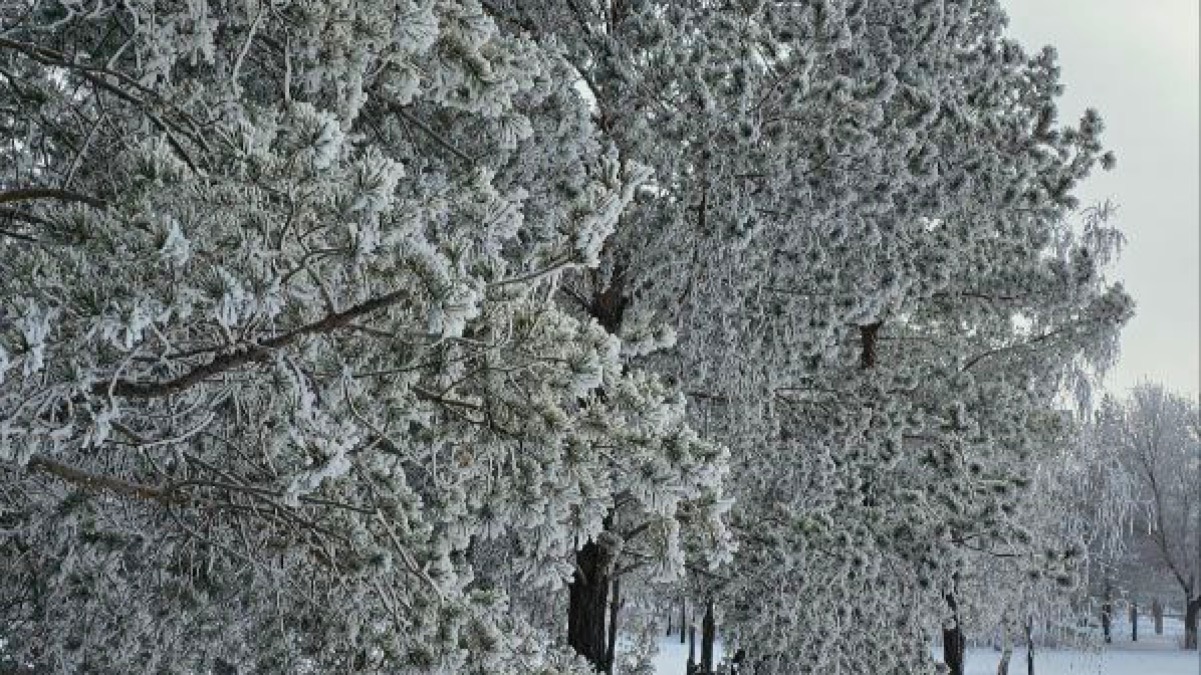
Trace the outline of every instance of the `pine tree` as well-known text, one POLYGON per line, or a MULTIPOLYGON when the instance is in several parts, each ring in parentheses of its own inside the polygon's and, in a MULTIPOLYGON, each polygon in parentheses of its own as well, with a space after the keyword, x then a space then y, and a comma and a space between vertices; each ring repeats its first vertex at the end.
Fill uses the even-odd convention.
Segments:
POLYGON ((736 639, 764 669, 816 671, 871 663, 877 672, 918 672, 927 662, 923 640, 935 627, 907 616, 942 616, 966 547, 974 537, 1002 536, 1012 527, 1002 509, 1019 501, 1040 414, 1065 385, 1107 365, 1118 328, 1129 314, 1129 298, 1100 274, 1117 238, 1101 221, 1073 229, 1074 186, 1095 167, 1113 161, 1100 145, 1101 119, 1091 111, 1077 126, 1061 127, 1054 116, 1059 74, 1050 49, 1030 56, 1003 35, 1004 18, 996 2, 897 2, 709 3, 656 2, 528 3, 492 9, 513 27, 560 37, 595 104, 597 121, 627 156, 654 169, 654 177, 603 253, 603 274, 571 277, 564 284, 565 303, 587 313, 609 294, 622 298, 621 332, 631 344, 645 337, 648 353, 630 349, 627 357, 670 375, 693 397, 696 424, 731 447, 738 501, 733 514, 742 549, 727 583, 697 592, 723 594, 736 639), (829 616, 846 629, 832 633, 829 616))
POLYGON ((571 576, 571 557, 620 500, 647 532, 642 552, 667 576, 679 567, 681 530, 721 531, 720 514, 686 511, 689 500, 719 499, 725 451, 689 429, 681 397, 655 377, 622 367, 619 340, 594 321, 571 316, 549 299, 564 273, 591 268, 646 172, 618 155, 593 126, 560 49, 503 33, 476 2, 146 2, 37 3, 5 23, 0 43, 0 204, 0 339, 1 603, 0 631, 14 659, 56 671, 431 672, 575 672, 581 662, 508 606, 506 593, 477 571, 471 549, 500 539, 513 546, 509 561, 527 583, 554 588, 571 576))

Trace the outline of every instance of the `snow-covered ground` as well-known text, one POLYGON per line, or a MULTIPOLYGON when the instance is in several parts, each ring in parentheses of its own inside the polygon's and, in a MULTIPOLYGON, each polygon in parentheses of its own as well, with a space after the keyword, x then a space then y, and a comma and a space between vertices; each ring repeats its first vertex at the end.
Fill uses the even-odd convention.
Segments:
MULTIPOLYGON (((1165 622, 1165 635, 1154 636, 1150 620, 1140 621, 1140 641, 1131 643, 1129 624, 1118 620, 1114 625, 1114 644, 1107 647, 1075 650, 1035 648, 1035 675, 1201 675, 1197 652, 1180 650, 1183 628, 1179 621, 1170 619, 1165 622)), ((654 661, 656 675, 685 675, 688 652, 687 645, 680 645, 677 637, 660 642, 659 653, 654 661)), ((966 675, 995 675, 1001 653, 990 648, 972 648, 967 653, 966 675)), ((1026 651, 1019 648, 1011 656, 1009 675, 1027 675, 1026 651)), ((718 642, 717 657, 721 657, 721 646, 718 642)))
MULTIPOLYGON (((654 661, 656 675, 685 675, 688 655, 688 645, 680 644, 677 636, 661 641, 659 645, 659 651, 654 661)), ((715 660, 719 661, 723 656, 722 644, 718 641, 715 645, 715 660)), ((697 649, 697 658, 699 661, 699 643, 697 649)))
MULTIPOLYGON (((1115 620, 1113 627, 1113 644, 1103 648, 1071 650, 1065 649, 1035 649, 1035 675, 1201 675, 1197 651, 1182 651, 1183 625, 1180 619, 1165 618, 1164 635, 1154 635, 1150 618, 1140 619, 1138 642, 1132 642, 1129 622, 1123 619, 1115 620)), ((1001 653, 991 649, 971 649, 967 656, 966 675, 995 675, 1001 653)), ((1010 664, 1010 675, 1026 675, 1026 653, 1023 649, 1014 651, 1010 664)))
MULTIPOLYGON (((1174 649, 1169 650, 1133 649, 1122 646, 1104 650, 1092 651, 1036 650, 1036 675, 1198 675, 1199 670, 1197 653, 1174 649)), ((654 663, 656 675, 685 675, 688 647, 681 648, 677 641, 663 642, 654 663)), ((996 675, 1000 653, 989 649, 973 649, 967 654, 966 675, 996 675)), ((1026 675, 1026 652, 1018 649, 1011 657, 1009 675, 1026 675)))
MULTIPOLYGON (((1174 649, 1170 651, 1154 650, 1135 650, 1122 647, 1096 651, 1036 650, 1035 671, 1037 675, 1198 675, 1197 653, 1174 649)), ((972 650, 967 654, 966 675, 995 675, 1000 653, 990 650, 972 650)), ((1009 673, 1013 675, 1026 675, 1026 651, 1015 651, 1011 659, 1009 673)))

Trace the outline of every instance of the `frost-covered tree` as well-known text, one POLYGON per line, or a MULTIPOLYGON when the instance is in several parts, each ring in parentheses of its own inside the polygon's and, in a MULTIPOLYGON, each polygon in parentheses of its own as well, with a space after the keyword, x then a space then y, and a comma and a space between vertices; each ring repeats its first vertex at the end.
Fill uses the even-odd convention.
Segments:
POLYGON ((1201 410, 1196 402, 1153 383, 1145 383, 1134 388, 1127 400, 1107 399, 1099 414, 1098 427, 1103 442, 1110 444, 1135 483, 1134 531, 1151 545, 1157 566, 1171 575, 1185 595, 1186 649, 1198 648, 1198 618, 1201 613, 1201 461, 1201 410))
POLYGON ((490 10, 514 30, 559 36, 594 103, 598 122, 627 156, 654 168, 655 177, 624 216, 597 273, 567 279, 563 295, 593 317, 616 308, 629 357, 673 376, 694 398, 697 424, 732 447, 739 501, 734 510, 742 551, 726 583, 697 592, 722 595, 736 640, 764 670, 917 672, 927 660, 923 638, 933 627, 910 616, 946 613, 961 549, 1009 530, 1005 508, 1021 497, 1023 467, 1040 437, 1041 415, 1070 378, 1110 357, 1116 328, 1129 312, 1129 300, 1099 274, 1115 238, 1102 223, 1071 227, 1072 189, 1096 165, 1110 162, 1099 144, 1100 119, 1091 111, 1077 126, 1060 126, 1054 115, 1059 76, 1051 49, 1031 55, 1003 36, 1004 18, 996 2, 645 2, 493 3, 490 10))
POLYGON ((994 641, 1002 650, 1005 663, 1019 644, 1035 651, 1036 643, 1045 637, 1044 629, 1073 631, 1093 576, 1102 577, 1119 549, 1126 510, 1121 497, 1125 481, 1110 452, 1096 443, 1093 425, 1077 419, 1087 419, 1087 414, 1074 415, 1067 409, 1046 416, 1040 435, 1043 439, 1030 455, 1029 487, 1017 491, 1021 498, 1007 503, 1010 526, 1004 537, 970 543, 960 570, 960 617, 965 636, 994 641))
POLYGON ((646 171, 619 155, 597 132, 558 43, 503 32, 475 0, 36 2, 0 14, 0 579, 0 638, 16 661, 58 671, 561 673, 583 665, 509 605, 506 592, 479 569, 480 549, 498 547, 522 582, 552 589, 570 578, 575 549, 598 536, 613 513, 643 533, 636 551, 659 576, 675 577, 684 563, 681 531, 724 542, 720 510, 690 504, 719 503, 724 451, 691 431, 681 397, 656 377, 623 368, 620 341, 595 320, 567 313, 551 299, 563 274, 592 268, 646 171))
POLYGON ((5 629, 23 659, 62 668, 214 668, 501 672, 613 667, 622 585, 646 595, 693 566, 690 592, 724 619, 727 639, 758 672, 924 672, 930 634, 962 632, 957 611, 978 602, 967 570, 980 552, 1022 546, 1022 509, 1039 454, 1060 431, 1051 409, 1062 392, 1106 364, 1130 300, 1102 274, 1117 237, 1100 217, 1075 225, 1073 189, 1105 156, 1095 112, 1068 127, 1055 120, 1058 73, 1051 50, 1029 55, 1007 38, 996 0, 770 1, 655 0, 143 2, 37 2, 0 24, 1 103, 0 246, 0 457, 3 516, 5 629), (729 558, 722 445, 731 448, 741 557, 717 574, 702 565, 729 558), (539 646, 563 633, 583 661, 539 646))

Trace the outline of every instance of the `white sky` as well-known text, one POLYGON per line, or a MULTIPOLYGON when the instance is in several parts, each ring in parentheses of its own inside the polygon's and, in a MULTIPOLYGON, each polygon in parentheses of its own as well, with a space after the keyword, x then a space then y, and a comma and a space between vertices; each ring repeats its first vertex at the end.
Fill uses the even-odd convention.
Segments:
POLYGON ((1201 393, 1199 317, 1201 256, 1199 198, 1199 119, 1199 0, 1002 0, 1011 18, 1010 31, 1030 52, 1048 43, 1058 50, 1065 92, 1060 105, 1061 121, 1075 120, 1086 107, 1097 107, 1107 124, 1103 142, 1118 155, 1114 171, 1097 173, 1079 192, 1085 204, 1109 198, 1118 205, 1117 222, 1129 239, 1116 271, 1137 303, 1136 315, 1123 332, 1121 359, 1106 383, 1117 394, 1146 378, 1195 397, 1201 393))

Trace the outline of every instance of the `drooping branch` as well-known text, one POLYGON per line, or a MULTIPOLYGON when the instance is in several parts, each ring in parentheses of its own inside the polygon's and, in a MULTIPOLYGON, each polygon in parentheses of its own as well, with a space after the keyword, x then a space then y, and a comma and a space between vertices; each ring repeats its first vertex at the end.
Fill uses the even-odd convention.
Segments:
POLYGON ((1032 349, 1037 345, 1069 332, 1073 329, 1079 329, 1090 324, 1102 323, 1095 320, 1087 320, 1065 325, 1059 328, 1038 335, 1021 342, 1002 346, 982 352, 972 357, 960 368, 960 372, 967 372, 982 361, 1003 354, 1028 349, 1032 349))
POLYGON ((343 311, 330 314, 323 318, 262 342, 246 346, 238 350, 221 354, 210 361, 170 380, 151 382, 142 382, 124 379, 95 383, 91 392, 99 396, 109 394, 126 398, 152 399, 168 396, 181 392, 207 379, 245 365, 264 362, 270 358, 273 350, 286 347, 305 335, 329 333, 349 324, 359 317, 378 311, 394 304, 407 295, 408 290, 399 290, 367 301, 343 311))
POLYGON ((475 164, 475 160, 457 147, 442 135, 414 116, 398 104, 389 104, 388 110, 399 117, 407 123, 412 125, 423 132, 437 144, 465 163, 471 166, 475 164))
MULTIPOLYGON (((261 500, 266 500, 274 507, 281 506, 274 501, 286 497, 283 491, 239 482, 204 480, 186 480, 158 485, 150 485, 94 473, 36 454, 26 463, 29 470, 48 474, 89 491, 98 492, 108 492, 118 496, 167 504, 182 504, 194 502, 194 498, 188 497, 188 491, 196 489, 214 489, 232 493, 242 493, 261 500)), ((307 495, 299 495, 296 500, 306 505, 332 508, 375 516, 379 510, 349 503, 307 495)), ((197 458, 189 458, 189 462, 197 462, 197 458)))
POLYGON ((90 491, 110 492, 121 496, 163 502, 175 502, 182 501, 178 493, 171 487, 161 487, 136 483, 112 477, 90 473, 69 465, 36 454, 29 461, 27 465, 30 470, 46 473, 90 491))
POLYGON ((37 187, 19 188, 0 191, 0 204, 26 201, 43 200, 47 199, 61 201, 83 203, 96 208, 103 209, 108 205, 105 200, 81 193, 64 189, 37 187))
POLYGON ((0 37, 0 48, 17 51, 44 65, 67 69, 76 73, 99 90, 103 90, 138 108, 146 117, 166 138, 169 145, 194 173, 200 173, 198 165, 176 135, 182 135, 207 151, 209 147, 203 135, 194 131, 199 126, 189 116, 176 109, 177 116, 184 118, 191 130, 151 110, 151 103, 165 107, 173 107, 166 104, 157 93, 127 75, 107 68, 79 62, 62 53, 44 46, 24 43, 0 37), (128 90, 138 91, 144 98, 128 90))

